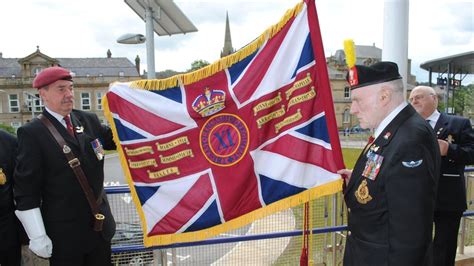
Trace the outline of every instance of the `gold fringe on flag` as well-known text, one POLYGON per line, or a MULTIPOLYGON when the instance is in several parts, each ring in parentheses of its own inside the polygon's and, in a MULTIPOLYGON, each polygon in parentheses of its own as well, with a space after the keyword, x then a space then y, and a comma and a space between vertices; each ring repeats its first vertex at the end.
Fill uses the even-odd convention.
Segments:
POLYGON ((218 72, 230 67, 253 53, 263 45, 268 40, 274 36, 285 26, 288 21, 299 14, 303 7, 304 3, 300 2, 292 9, 287 10, 285 14, 279 22, 270 27, 262 34, 249 44, 234 53, 223 58, 207 66, 192 72, 184 74, 179 74, 165 79, 139 80, 131 82, 130 87, 149 90, 165 90, 179 85, 178 79, 181 79, 184 85, 187 85, 208 77, 218 72))

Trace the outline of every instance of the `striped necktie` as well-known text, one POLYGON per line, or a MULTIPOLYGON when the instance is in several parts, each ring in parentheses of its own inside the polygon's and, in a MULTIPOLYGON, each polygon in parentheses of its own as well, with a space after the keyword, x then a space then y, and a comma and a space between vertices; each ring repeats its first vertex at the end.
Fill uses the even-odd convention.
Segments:
POLYGON ((68 133, 73 137, 75 137, 75 136, 72 124, 69 116, 65 116, 64 119, 64 120, 66 124, 68 133))

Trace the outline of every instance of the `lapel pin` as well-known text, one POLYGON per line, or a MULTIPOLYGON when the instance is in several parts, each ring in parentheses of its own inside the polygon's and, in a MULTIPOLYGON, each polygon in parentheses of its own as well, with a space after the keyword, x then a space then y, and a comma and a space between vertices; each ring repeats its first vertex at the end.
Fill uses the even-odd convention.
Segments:
POLYGON ((386 140, 388 140, 390 138, 391 134, 392 133, 388 132, 382 137, 386 140))
POLYGON ((454 141, 454 139, 452 135, 450 134, 449 134, 446 140, 449 144, 452 144, 454 141))

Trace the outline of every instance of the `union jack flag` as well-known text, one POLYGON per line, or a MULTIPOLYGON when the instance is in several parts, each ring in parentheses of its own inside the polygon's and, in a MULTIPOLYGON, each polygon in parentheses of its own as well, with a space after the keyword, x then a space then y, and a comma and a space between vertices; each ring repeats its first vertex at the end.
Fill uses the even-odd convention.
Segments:
POLYGON ((242 226, 266 215, 324 195, 335 193, 341 189, 341 180, 336 171, 343 166, 325 60, 314 0, 307 0, 288 11, 279 23, 271 27, 253 42, 233 54, 203 69, 164 80, 143 80, 130 83, 114 83, 104 98, 106 114, 112 126, 130 188, 142 222, 145 246, 200 240, 242 226))

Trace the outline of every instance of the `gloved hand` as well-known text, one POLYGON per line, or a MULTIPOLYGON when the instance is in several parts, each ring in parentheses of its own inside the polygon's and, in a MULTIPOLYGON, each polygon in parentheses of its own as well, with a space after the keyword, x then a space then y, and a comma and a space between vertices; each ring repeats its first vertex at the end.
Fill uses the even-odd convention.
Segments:
POLYGON ((15 213, 18 218, 22 224, 30 240, 29 246, 30 250, 40 257, 47 258, 51 257, 52 251, 52 243, 50 239, 46 234, 44 225, 40 210, 39 208, 35 208, 28 210, 22 211, 16 210, 15 213))

